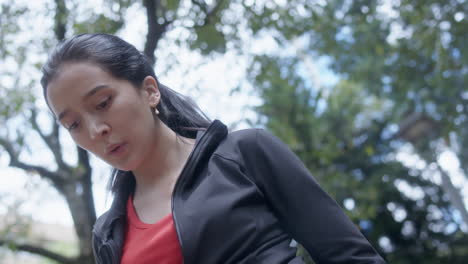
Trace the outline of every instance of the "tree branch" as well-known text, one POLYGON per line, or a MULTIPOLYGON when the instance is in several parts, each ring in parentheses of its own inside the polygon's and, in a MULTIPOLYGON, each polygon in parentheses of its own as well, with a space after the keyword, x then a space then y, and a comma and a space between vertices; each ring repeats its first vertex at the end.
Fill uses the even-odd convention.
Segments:
POLYGON ((41 177, 46 178, 50 180, 59 187, 63 183, 63 179, 58 175, 40 166, 27 164, 22 162, 18 160, 19 153, 15 150, 13 145, 10 142, 3 138, 0 138, 0 145, 3 146, 6 151, 10 157, 10 166, 22 169, 29 172, 34 172, 38 173, 41 177))
POLYGON ((459 189, 453 185, 449 175, 447 173, 439 164, 440 163, 435 162, 441 174, 442 184, 441 183, 442 188, 449 197, 450 200, 452 204, 460 213, 465 224, 468 225, 468 211, 465 206, 464 203, 462 195, 459 189))
POLYGON ((221 7, 224 1, 222 0, 218 0, 211 9, 207 12, 205 20, 205 24, 208 24, 212 22, 211 19, 217 13, 221 7))
POLYGON ((37 132, 49 148, 51 151, 57 164, 61 170, 65 171, 70 172, 70 168, 64 161, 62 157, 62 152, 59 140, 59 126, 56 122, 52 121, 52 132, 48 135, 44 134, 44 132, 40 128, 37 122, 37 113, 35 109, 32 109, 31 112, 30 123, 32 124, 32 128, 37 132))
POLYGON ((197 6, 203 11, 206 13, 207 13, 207 5, 204 1, 192 0, 192 2, 191 0, 192 4, 197 6))
POLYGON ((56 36, 59 41, 63 40, 65 37, 66 29, 66 25, 68 17, 68 11, 65 4, 64 0, 55 0, 56 5, 56 9, 55 18, 54 32, 56 36))
POLYGON ((23 251, 46 257, 52 260, 54 260, 60 263, 69 264, 73 264, 77 263, 76 259, 74 258, 69 258, 53 252, 44 248, 43 248, 29 244, 26 244, 16 243, 12 241, 6 240, 0 240, 0 246, 12 245, 16 250, 23 251))
POLYGON ((163 24, 158 23, 157 10, 157 0, 144 0, 143 4, 146 9, 148 29, 144 51, 144 54, 149 58, 151 63, 154 65, 156 61, 154 54, 158 43, 162 36, 166 31, 168 26, 174 21, 168 20, 163 16, 164 22, 163 24))
POLYGON ((91 173, 92 169, 90 165, 89 156, 88 152, 82 148, 77 146, 78 158, 78 166, 82 166, 84 169, 84 175, 88 177, 91 177, 91 173))
POLYGON ((218 1, 209 9, 208 5, 204 2, 203 2, 196 0, 192 0, 191 2, 195 5, 199 7, 205 14, 203 25, 202 25, 198 27, 202 27, 211 23, 212 23, 212 18, 214 17, 221 7, 223 3, 223 0, 220 0, 218 1))

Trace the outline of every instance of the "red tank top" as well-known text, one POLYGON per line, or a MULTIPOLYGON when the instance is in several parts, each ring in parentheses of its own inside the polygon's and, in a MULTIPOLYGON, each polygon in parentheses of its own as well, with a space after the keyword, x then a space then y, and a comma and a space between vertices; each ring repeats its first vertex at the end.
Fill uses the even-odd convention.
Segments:
POLYGON ((183 260, 182 254, 172 216, 172 213, 164 217, 164 218, 153 224, 148 224, 141 221, 138 217, 135 210, 132 197, 130 196, 127 202, 127 215, 126 234, 121 262, 121 264, 152 264, 156 263, 161 264, 182 264, 183 260))

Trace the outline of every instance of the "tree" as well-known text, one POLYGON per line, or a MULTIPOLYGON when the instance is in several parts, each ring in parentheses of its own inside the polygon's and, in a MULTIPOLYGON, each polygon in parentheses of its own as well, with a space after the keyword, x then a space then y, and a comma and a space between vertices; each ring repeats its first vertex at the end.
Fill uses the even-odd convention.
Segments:
POLYGON ((464 15, 467 7, 460 1, 355 1, 290 1, 289 22, 271 23, 277 8, 267 7, 257 13, 265 15, 257 27, 262 30, 287 32, 276 39, 285 51, 292 40, 299 39, 307 44, 294 54, 285 52, 274 57, 268 55, 255 57, 248 75, 262 100, 256 111, 261 115, 260 122, 288 143, 335 199, 349 210, 348 214, 383 255, 392 263, 463 263, 468 253, 462 246, 468 238, 462 227, 468 223, 465 216, 466 209, 460 193, 437 161, 441 151, 448 148, 457 153, 465 176, 466 121, 466 93, 463 86, 467 79, 466 19, 464 15), (342 79, 336 86, 314 87, 312 78, 304 73, 305 62, 300 57, 303 52, 309 57, 327 56, 331 68, 342 79), (422 160, 421 167, 407 166, 397 157, 409 147, 412 155, 422 160))
MULTIPOLYGON (((31 80, 26 87, 20 81, 23 76, 18 72, 13 71, 8 73, 17 80, 11 87, 1 87, 4 94, 0 103, 2 123, 6 124, 6 128, 0 136, 0 144, 9 158, 11 167, 15 167, 31 173, 37 174, 50 183, 65 199, 70 209, 79 243, 79 255, 73 258, 67 257, 37 245, 18 242, 14 238, 0 239, 0 245, 6 244, 13 248, 44 256, 61 263, 92 263, 91 238, 91 228, 96 219, 93 196, 91 187, 92 183, 91 177, 92 173, 88 153, 81 148, 77 148, 78 160, 77 164, 68 164, 64 161, 63 150, 59 137, 61 130, 55 121, 50 122, 50 132, 39 126, 37 119, 38 112, 32 90, 33 86, 38 84, 37 80, 31 80), (26 139, 31 135, 30 130, 34 131, 45 144, 52 155, 57 168, 52 170, 44 166, 23 162, 20 158, 22 153, 31 142, 26 139), (24 119, 21 126, 8 126, 14 119, 24 119), (11 133, 11 129, 16 129, 15 133, 11 133)), ((64 39, 69 25, 69 12, 64 1, 56 0, 53 12, 55 42, 64 39)), ((30 15, 31 10, 25 7, 21 7, 15 11, 16 6, 12 3, 2 4, 2 12, 9 21, 4 24, 11 26, 12 30, 5 32, 1 39, 7 40, 20 29, 14 21, 21 15, 30 15)), ((14 59, 18 68, 26 67, 28 53, 26 47, 35 43, 29 42, 22 47, 13 47, 12 43, 5 42, 3 47, 2 54, 3 59, 14 59)), ((110 32, 115 32, 120 26, 116 25, 110 32)), ((104 23, 110 23, 112 19, 107 19, 104 23)), ((40 47, 46 49, 51 46, 40 47)))
MULTIPOLYGON (((22 244, 11 235, 8 241, 0 240, 0 244, 42 255, 61 263, 92 263, 90 240, 92 225, 96 218, 91 187, 93 170, 86 152, 77 148, 77 164, 68 164, 64 159, 65 148, 60 140, 61 130, 51 118, 49 127, 35 120, 46 113, 39 108, 36 99, 38 79, 24 78, 24 71, 36 77, 38 68, 45 60, 44 56, 59 39, 81 32, 101 32, 116 33, 126 25, 125 15, 128 8, 139 7, 147 19, 144 52, 159 66, 156 54, 161 53, 161 43, 191 49, 210 59, 231 49, 251 59, 246 82, 239 85, 238 93, 252 85, 262 101, 257 110, 262 124, 286 141, 301 158, 329 193, 347 209, 347 213, 383 255, 393 263, 438 263, 447 262, 462 263, 466 250, 462 245, 468 240, 455 213, 455 202, 446 195, 448 189, 454 187, 449 180, 442 186, 433 180, 441 171, 436 160, 441 148, 450 147, 457 153, 466 175, 466 95, 461 89, 466 80, 466 9, 461 1, 401 1, 390 11, 383 11, 386 1, 308 1, 304 0, 280 1, 182 1, 172 0, 116 1, 104 0, 104 11, 95 12, 82 1, 56 0, 48 3, 48 13, 44 15, 44 21, 49 21, 53 34, 30 38, 25 43, 15 36, 23 29, 17 22, 33 14, 34 10, 11 1, 1 5, 0 55, 4 61, 13 61, 14 67, 0 70, 7 80, 0 85, 0 119, 5 128, 0 133, 0 154, 8 156, 11 166, 40 176, 58 190, 69 206, 80 243, 78 256, 69 257, 33 243, 22 244), (304 59, 327 55, 331 67, 341 80, 336 86, 314 86, 312 80, 304 72, 304 59), (26 162, 21 158, 31 145, 31 138, 39 138, 50 151, 53 166, 47 167, 26 162), (408 143, 425 162, 425 168, 406 167, 397 156, 408 143), (251 50, 249 43, 266 36, 272 36, 278 46, 273 53, 251 50), (302 41, 309 44, 303 47, 296 45, 302 41)), ((460 199, 460 193, 455 189, 450 197, 460 199)), ((457 205, 456 209, 463 212, 463 206, 457 205)))
MULTIPOLYGON (((32 40, 19 46, 13 39, 21 28, 16 22, 21 18, 32 14, 33 10, 25 6, 18 6, 12 1, 2 4, 2 28, 0 41, 2 60, 13 60, 18 71, 2 71, 16 81, 0 89, 2 96, 0 103, 1 121, 5 128, 0 135, 0 145, 9 159, 10 166, 21 169, 27 172, 40 175, 44 180, 49 182, 65 199, 70 209, 79 242, 79 255, 74 257, 68 257, 36 244, 16 241, 14 235, 7 239, 0 239, 0 245, 40 255, 61 263, 92 263, 91 236, 92 227, 96 219, 92 189, 92 170, 88 153, 80 147, 76 149, 78 163, 74 164, 65 163, 63 148, 59 133, 64 133, 51 115, 49 128, 39 124, 38 119, 40 112, 35 102, 34 89, 38 84, 38 80, 32 80, 26 84, 21 83, 22 77, 20 69, 30 62, 26 59, 30 54, 27 47, 32 44, 36 44, 38 49, 46 55, 54 44, 70 35, 85 32, 98 32, 115 33, 125 24, 124 15, 127 8, 132 5, 139 5, 134 1, 106 1, 107 13, 80 12, 81 2, 73 1, 55 0, 50 7, 46 19, 53 19, 53 36, 45 36, 38 45, 32 40), (47 167, 26 162, 21 159, 21 155, 31 142, 26 139, 33 134, 38 135, 52 155, 56 168, 51 169, 47 167), (21 120, 21 125, 15 125, 16 120, 21 120), (69 12, 73 8, 74 12, 69 12)), ((154 54, 160 41, 168 31, 182 28, 191 32, 188 42, 192 49, 196 49, 205 54, 224 51, 227 37, 220 29, 221 13, 228 9, 230 5, 228 1, 167 1, 145 0, 142 4, 146 13, 148 30, 144 53, 155 62, 154 54)), ((35 66, 37 70, 44 61, 35 66)))
MULTIPOLYGON (((465 105, 468 99, 463 87, 467 80, 466 67, 467 50, 466 45, 466 18, 464 18, 467 8, 462 1, 453 1, 449 3, 442 1, 403 1, 396 3, 379 4, 373 1, 354 1, 347 6, 337 1, 324 7, 326 15, 316 21, 329 30, 328 35, 338 40, 334 42, 330 37, 310 43, 323 52, 327 52, 335 58, 334 69, 363 84, 370 93, 390 98, 400 106, 394 110, 395 120, 401 127, 400 138, 409 141, 415 147, 415 151, 429 164, 436 163, 441 150, 449 149, 457 153, 465 176, 467 175, 464 132, 467 126, 465 105), (428 127, 409 138, 409 129, 415 129, 424 119, 428 127), (343 17, 336 19, 340 11, 343 17), (438 139, 439 143, 430 145, 438 139)), ((466 225, 468 223, 468 212, 462 201, 461 193, 453 185, 444 170, 439 169, 443 182, 443 187, 450 196, 452 203, 461 214, 466 225)))
POLYGON ((2 5, 2 28, 0 40, 3 61, 13 61, 14 69, 2 69, 3 76, 8 76, 17 82, 6 83, 1 89, 2 97, 0 101, 1 119, 6 129, 1 131, 0 138, 1 154, 7 156, 11 167, 17 168, 29 173, 39 175, 64 197, 70 209, 79 242, 79 256, 67 257, 41 246, 21 243, 12 236, 7 240, 0 240, 0 245, 9 245, 13 248, 38 254, 62 263, 91 263, 91 229, 96 217, 91 187, 93 170, 90 164, 88 153, 76 147, 77 164, 69 164, 64 160, 65 152, 69 152, 60 140, 63 131, 54 121, 53 117, 49 116, 50 125, 39 122, 40 117, 48 114, 37 106, 36 96, 39 92, 38 82, 40 65, 45 62, 45 57, 37 54, 48 54, 53 46, 65 37, 84 32, 99 32, 116 33, 126 25, 125 14, 128 8, 138 6, 147 18, 147 33, 145 38, 144 53, 155 63, 159 45, 163 41, 196 51, 209 59, 216 54, 223 54, 227 49, 236 50, 239 54, 248 53, 248 46, 242 43, 242 38, 252 38, 258 30, 255 20, 261 18, 256 16, 246 25, 244 15, 256 11, 256 4, 242 1, 208 1, 150 0, 138 1, 120 0, 116 1, 104 0, 104 11, 96 12, 83 1, 72 1, 57 0, 49 2, 44 2, 46 13, 42 14, 46 25, 50 25, 52 34, 37 36, 30 34, 26 41, 18 42, 16 36, 23 31, 28 31, 18 24, 38 11, 10 0, 2 5), (22 159, 23 154, 28 151, 35 138, 42 142, 50 155, 53 166, 40 165, 27 162, 22 159), (37 79, 24 78, 24 67, 37 79))

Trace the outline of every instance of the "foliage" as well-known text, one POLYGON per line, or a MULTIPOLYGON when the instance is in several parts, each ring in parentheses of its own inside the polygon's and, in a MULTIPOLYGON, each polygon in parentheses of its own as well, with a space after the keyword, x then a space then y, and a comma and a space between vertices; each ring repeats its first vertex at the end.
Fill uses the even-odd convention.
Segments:
POLYGON ((288 143, 301 158, 323 186, 339 203, 348 209, 347 213, 390 263, 463 263, 468 255, 468 251, 461 246, 468 238, 462 227, 459 215, 466 211, 466 205, 458 206, 452 198, 461 196, 458 189, 440 183, 440 178, 448 177, 438 164, 437 158, 441 150, 450 149, 457 153, 466 177, 466 106, 467 96, 463 84, 467 82, 467 46, 466 6, 460 1, 336 1, 291 1, 285 9, 291 16, 280 22, 271 22, 278 7, 265 6, 251 13, 252 25, 258 30, 278 31, 284 33, 276 39, 285 51, 294 39, 304 40, 308 44, 299 51, 312 57, 327 56, 332 70, 341 77, 341 81, 333 86, 318 87, 313 85, 312 77, 304 74, 305 63, 295 54, 264 55, 255 57, 249 70, 249 77, 262 101, 256 110, 261 115, 260 122, 288 143), (423 167, 407 167, 398 156, 410 145, 414 156, 423 159, 423 167), (428 127, 411 136, 403 128, 414 129, 419 125, 413 116, 422 116, 429 123, 428 127))
MULTIPOLYGON (((436 180, 444 176, 437 159, 442 150, 449 149, 457 153, 464 176, 468 170, 467 95, 463 86, 468 82, 467 21, 468 6, 462 0, 398 1, 342 0, 320 1, 297 0, 285 1, 257 1, 103 0, 103 8, 96 8, 85 1, 45 1, 43 19, 47 32, 39 36, 30 33, 33 29, 25 27, 27 19, 38 11, 10 0, 1 4, 0 57, 4 66, 0 70, 0 121, 3 129, 0 133, 0 155, 9 156, 10 165, 40 175, 64 196, 73 214, 74 225, 80 240, 76 257, 48 256, 62 263, 81 263, 92 262, 89 239, 91 227, 95 219, 91 176, 93 172, 86 152, 77 148, 77 165, 64 162, 63 145, 59 136, 61 129, 54 123, 49 127, 35 122, 38 115, 44 114, 35 99, 38 87, 38 70, 50 48, 65 37, 84 32, 103 32, 119 34, 128 22, 127 10, 135 8, 148 19, 144 53, 156 62, 154 55, 160 52, 160 40, 166 40, 165 44, 193 50, 209 59, 231 50, 249 57, 252 63, 246 71, 247 80, 262 102, 254 109, 259 115, 259 122, 284 140, 300 157, 326 190, 332 195, 376 248, 392 263, 462 263, 468 254, 464 244, 468 239, 461 229, 462 222, 457 214, 464 209, 452 199, 460 196, 459 190, 436 180), (318 86, 307 72, 305 59, 327 57, 331 69, 341 79, 337 84, 318 86), (26 139, 39 137, 52 155, 52 169, 26 163, 20 158, 32 143, 26 139), (279 48, 274 52, 252 51, 249 43, 270 35, 279 48), (409 148, 413 155, 423 160, 424 166, 407 166, 398 156, 409 148), (423 129, 413 133, 419 121, 425 121, 423 129)), ((62 252, 62 248, 53 248, 52 252, 62 252)), ((304 248, 299 247, 299 254, 305 254, 304 248)))

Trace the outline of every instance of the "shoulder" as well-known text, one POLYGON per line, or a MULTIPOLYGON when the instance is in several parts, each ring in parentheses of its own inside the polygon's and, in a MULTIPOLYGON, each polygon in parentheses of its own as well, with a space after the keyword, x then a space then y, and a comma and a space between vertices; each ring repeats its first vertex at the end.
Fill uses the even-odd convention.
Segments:
POLYGON ((256 139, 258 131, 262 130, 264 129, 252 128, 250 129, 246 129, 235 131, 229 133, 226 139, 226 142, 231 143, 240 144, 248 142, 252 142, 256 139))
POLYGON ((270 139, 276 139, 276 137, 266 130, 261 128, 253 128, 249 129, 245 129, 232 132, 230 132, 223 143, 226 144, 233 144, 237 145, 257 143, 262 143, 262 141, 270 139))
POLYGON ((272 134, 266 130, 261 128, 254 128, 248 129, 240 130, 229 133, 225 140, 220 146, 221 148, 223 145, 230 146, 235 146, 243 148, 248 150, 249 149, 257 147, 263 147, 267 146, 272 143, 282 143, 282 141, 272 134))
POLYGON ((258 151, 268 151, 269 146, 275 142, 279 142, 281 141, 267 131, 263 129, 259 128, 254 128, 252 129, 246 129, 230 132, 224 140, 220 143, 215 152, 215 154, 224 157, 237 160, 242 160, 243 157, 249 156, 253 154, 258 153, 258 151))
POLYGON ((93 227, 93 235, 100 237, 103 237, 104 230, 106 229, 108 221, 109 215, 109 211, 106 211, 105 213, 98 217, 93 227))
POLYGON ((260 129, 245 129, 231 132, 226 136, 226 137, 219 145, 215 153, 219 155, 224 155, 229 154, 232 152, 236 152, 241 151, 252 146, 256 142, 257 134, 260 129))

